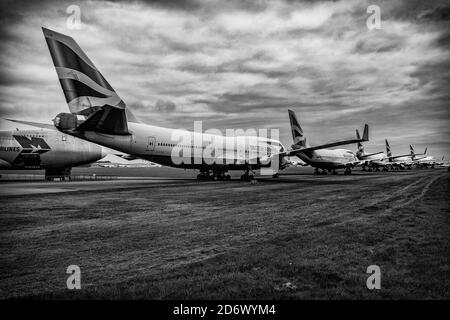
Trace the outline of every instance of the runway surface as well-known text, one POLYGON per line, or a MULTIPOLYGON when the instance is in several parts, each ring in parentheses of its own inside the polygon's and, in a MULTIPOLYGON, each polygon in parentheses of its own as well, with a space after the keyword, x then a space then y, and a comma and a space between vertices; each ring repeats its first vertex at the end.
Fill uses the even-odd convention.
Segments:
POLYGON ((450 268, 449 175, 445 169, 431 169, 396 172, 356 173, 350 176, 315 176, 305 169, 278 178, 259 178, 256 184, 238 181, 214 182, 196 181, 192 176, 131 178, 108 181, 54 182, 8 182, 0 184, 1 207, 0 212, 0 298, 23 297, 64 298, 180 298, 295 298, 450 298, 449 273, 450 268), (381 265, 383 290, 369 291, 366 287, 366 267, 373 264, 381 265), (80 266, 82 275, 82 290, 70 292, 66 287, 66 267, 72 264, 80 266))

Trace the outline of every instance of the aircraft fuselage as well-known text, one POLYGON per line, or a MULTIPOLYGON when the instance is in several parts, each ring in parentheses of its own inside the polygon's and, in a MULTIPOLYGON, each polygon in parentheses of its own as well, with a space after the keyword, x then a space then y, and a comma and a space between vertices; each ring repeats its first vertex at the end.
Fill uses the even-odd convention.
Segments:
POLYGON ((318 150, 314 150, 310 152, 299 152, 297 155, 300 159, 313 167, 323 169, 336 169, 345 168, 351 163, 357 162, 358 160, 356 156, 352 151, 345 149, 322 149, 318 150))
POLYGON ((127 122, 130 135, 115 135, 105 134, 95 131, 66 131, 68 133, 98 144, 150 161, 163 165, 174 167, 190 169, 239 170, 247 170, 251 164, 251 169, 258 169, 262 167, 270 167, 271 163, 270 159, 264 163, 254 160, 265 156, 269 157, 285 149, 279 141, 261 137, 247 137, 243 136, 233 137, 228 137, 184 130, 178 130, 131 122, 127 122))
POLYGON ((88 142, 54 130, 13 130, 9 131, 0 131, 0 169, 61 169, 90 163, 101 159, 104 155, 100 146, 88 142))

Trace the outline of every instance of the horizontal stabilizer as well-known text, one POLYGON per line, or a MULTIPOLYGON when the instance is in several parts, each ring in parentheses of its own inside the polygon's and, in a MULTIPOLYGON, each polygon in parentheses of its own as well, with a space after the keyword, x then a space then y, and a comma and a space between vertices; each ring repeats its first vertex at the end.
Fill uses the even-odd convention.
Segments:
POLYGON ((40 128, 52 130, 56 130, 56 128, 51 124, 47 124, 35 122, 27 121, 20 120, 8 119, 5 118, 5 120, 18 123, 32 126, 40 128))
POLYGON ((93 114, 85 121, 78 126, 74 131, 93 131, 107 134, 116 135, 129 135, 126 115, 124 109, 118 109, 114 107, 110 106, 104 106, 93 114))

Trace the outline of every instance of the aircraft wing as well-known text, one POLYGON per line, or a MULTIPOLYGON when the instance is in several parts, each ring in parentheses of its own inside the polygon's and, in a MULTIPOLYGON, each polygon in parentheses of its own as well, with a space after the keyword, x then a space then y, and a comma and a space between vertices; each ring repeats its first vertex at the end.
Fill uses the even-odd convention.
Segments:
POLYGON ((378 152, 369 154, 366 154, 362 157, 368 157, 373 156, 378 154, 382 154, 384 152, 380 151, 382 152, 378 152))
POLYGON ((283 157, 287 156, 288 151, 284 151, 282 152, 271 154, 269 157, 268 155, 250 159, 238 159, 237 162, 239 164, 243 164, 245 163, 251 165, 253 164, 266 163, 266 164, 270 163, 271 159, 274 159, 275 157, 279 157, 279 163, 280 165, 287 164, 287 162, 283 161, 283 157))
POLYGON ((300 153, 303 153, 311 151, 316 150, 324 149, 337 146, 351 144, 363 141, 365 140, 360 140, 354 139, 352 140, 346 140, 338 142, 330 143, 322 145, 311 147, 310 147, 295 149, 286 152, 287 157, 288 156, 294 156, 300 153))
POLYGON ((368 161, 362 160, 357 160, 359 161, 354 161, 346 163, 347 166, 356 167, 358 167, 363 165, 368 161))
POLYGON ((5 118, 5 120, 18 123, 32 126, 40 128, 52 130, 56 130, 56 128, 51 124, 47 124, 35 122, 27 121, 20 120, 8 119, 5 118))
POLYGON ((128 154, 123 154, 119 156, 124 159, 129 161, 139 159, 141 158, 128 154))
POLYGON ((404 154, 406 155, 402 155, 392 156, 388 158, 391 159, 395 159, 403 157, 408 157, 410 158, 416 154, 404 154))
POLYGON ((305 147, 291 150, 285 155, 291 156, 295 155, 299 153, 309 152, 310 151, 324 149, 343 145, 354 144, 360 142, 364 142, 369 140, 368 136, 369 132, 369 128, 367 124, 365 124, 364 131, 362 139, 355 138, 357 139, 344 140, 330 143, 317 146, 309 147, 305 147))

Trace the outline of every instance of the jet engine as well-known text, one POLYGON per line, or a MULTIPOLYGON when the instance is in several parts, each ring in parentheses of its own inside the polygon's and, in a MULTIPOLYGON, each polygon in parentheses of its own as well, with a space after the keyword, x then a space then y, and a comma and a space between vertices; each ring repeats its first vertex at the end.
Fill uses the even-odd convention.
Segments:
POLYGON ((61 131, 64 132, 75 129, 76 128, 82 123, 85 121, 85 117, 83 116, 73 114, 69 113, 59 113, 53 120, 53 122, 56 128, 61 131))

